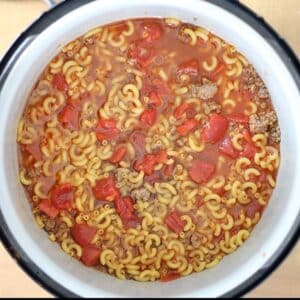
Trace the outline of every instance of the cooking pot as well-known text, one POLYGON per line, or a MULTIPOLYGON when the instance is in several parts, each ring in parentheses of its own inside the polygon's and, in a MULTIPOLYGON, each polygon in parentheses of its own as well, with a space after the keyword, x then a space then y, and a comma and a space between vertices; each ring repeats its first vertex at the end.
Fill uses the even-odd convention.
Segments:
MULTIPOLYGON (((18 38, 3 58, 0 65, 0 164, 0 229, 2 241, 16 261, 37 281, 51 292, 61 296, 115 297, 202 297, 239 296, 251 289, 275 269, 287 254, 298 239, 300 224, 300 122, 299 114, 300 86, 299 62, 287 44, 259 17, 236 1, 222 0, 108 0, 73 0, 60 3, 42 15, 24 32, 18 38), (154 282, 146 283, 131 281, 123 281, 86 267, 60 250, 58 244, 50 243, 45 232, 36 225, 23 189, 18 180, 18 168, 16 134, 17 123, 22 113, 27 97, 45 66, 58 53, 61 46, 81 35, 95 26, 130 18, 154 16, 159 17, 171 16, 206 28, 235 46, 249 59, 265 82, 270 92, 278 116, 282 134, 281 151, 281 161, 276 188, 261 220, 243 246, 235 252, 225 257, 221 263, 212 269, 190 275, 169 283, 154 282)), ((46 2, 54 4, 52 0, 46 2)))

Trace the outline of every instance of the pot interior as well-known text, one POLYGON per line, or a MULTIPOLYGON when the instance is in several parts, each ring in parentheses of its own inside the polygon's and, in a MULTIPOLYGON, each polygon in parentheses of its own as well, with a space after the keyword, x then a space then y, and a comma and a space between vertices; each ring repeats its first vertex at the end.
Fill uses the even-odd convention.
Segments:
POLYGON ((0 206, 9 229, 30 259, 55 281, 74 293, 82 296, 101 297, 108 296, 156 297, 163 296, 210 297, 219 296, 231 290, 249 278, 256 272, 267 266, 286 238, 297 218, 300 206, 300 187, 297 181, 299 177, 300 121, 298 114, 299 91, 292 77, 283 62, 266 40, 242 20, 214 4, 201 0, 170 1, 150 0, 125 2, 121 0, 112 0, 108 1, 94 1, 85 4, 56 21, 32 41, 15 63, 0 93, 1 108, 0 113, 0 159, 2 166, 0 171, 1 185, 0 189, 1 193, 0 206), (40 74, 52 57, 58 53, 60 47, 93 27, 124 19, 153 16, 160 17, 175 17, 187 22, 202 26, 236 46, 238 50, 244 54, 255 67, 267 85, 272 97, 274 107, 278 115, 282 134, 281 151, 281 163, 277 181, 277 186, 262 219, 255 228, 250 237, 240 249, 225 258, 215 268, 168 283, 140 283, 132 281, 123 281, 85 267, 62 252, 57 244, 49 242, 46 233, 38 228, 34 221, 22 187, 18 180, 18 170, 16 140, 16 127, 29 93, 40 74))

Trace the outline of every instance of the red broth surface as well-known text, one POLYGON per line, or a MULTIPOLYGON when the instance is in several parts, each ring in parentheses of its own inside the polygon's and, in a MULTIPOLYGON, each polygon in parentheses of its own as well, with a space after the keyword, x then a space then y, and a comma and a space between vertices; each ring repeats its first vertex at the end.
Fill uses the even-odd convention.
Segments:
POLYGON ((20 180, 26 190, 37 224, 47 232, 50 240, 59 243, 64 251, 84 264, 123 279, 132 279, 140 281, 168 281, 213 267, 226 255, 232 253, 244 243, 259 220, 276 184, 276 176, 280 161, 279 147, 280 133, 277 118, 266 86, 246 58, 231 45, 205 29, 170 18, 166 19, 142 19, 128 20, 94 29, 65 46, 47 66, 33 88, 18 127, 17 140, 19 147, 20 180))

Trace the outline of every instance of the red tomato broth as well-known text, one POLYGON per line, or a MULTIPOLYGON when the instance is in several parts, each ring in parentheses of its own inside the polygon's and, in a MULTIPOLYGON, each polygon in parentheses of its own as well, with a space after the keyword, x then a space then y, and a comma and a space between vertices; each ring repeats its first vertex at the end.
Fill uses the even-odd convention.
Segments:
POLYGON ((274 112, 270 97, 259 98, 259 91, 266 87, 255 72, 248 79, 245 73, 252 71, 244 63, 240 53, 212 33, 207 33, 207 42, 199 35, 194 46, 190 34, 183 33, 186 28, 206 34, 205 30, 189 24, 167 25, 167 20, 149 18, 124 21, 108 25, 86 37, 80 37, 73 43, 68 44, 46 68, 34 88, 24 112, 18 135, 20 175, 37 221, 42 222, 46 231, 60 243, 67 240, 72 250, 68 253, 88 266, 103 270, 123 279, 146 281, 160 280, 164 282, 179 278, 189 269, 181 267, 185 262, 193 268, 190 272, 199 272, 199 259, 192 253, 199 250, 199 245, 216 247, 203 254, 206 268, 220 261, 228 252, 226 237, 245 240, 261 217, 275 184, 279 163, 279 143, 272 140, 272 126, 264 124, 258 132, 251 116, 274 112), (239 75, 227 75, 235 63, 225 63, 224 54, 241 63, 243 70, 239 75), (128 251, 136 261, 137 275, 129 273, 123 261, 128 251), (228 98, 234 102, 234 107, 224 106, 224 93, 231 86, 228 98), (244 137, 238 141, 243 150, 237 149, 232 140, 237 133, 244 137), (62 236, 58 228, 61 221, 69 225, 62 236), (109 268, 111 258, 120 268, 120 273, 109 268), (276 154, 260 158, 258 154, 265 149, 276 154), (232 228, 216 230, 218 226, 230 223, 231 217, 233 221, 232 228), (136 258, 146 254, 152 256, 146 264, 136 258), (210 65, 215 58, 217 62, 216 68, 206 69, 204 62, 210 65), (256 112, 249 113, 249 103, 256 108, 256 112), (57 67, 61 59, 65 68, 57 67), (51 222, 56 224, 52 229, 48 226, 51 222), (124 45, 115 46, 124 39, 124 45), (241 160, 240 170, 236 167, 241 160))

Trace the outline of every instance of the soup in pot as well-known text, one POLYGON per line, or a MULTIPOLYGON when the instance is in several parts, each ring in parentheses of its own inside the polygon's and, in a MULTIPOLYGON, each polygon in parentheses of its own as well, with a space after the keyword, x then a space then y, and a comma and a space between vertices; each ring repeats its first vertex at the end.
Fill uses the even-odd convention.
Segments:
POLYGON ((168 281, 213 267, 225 256, 235 251, 246 241, 254 227, 258 223, 276 185, 276 177, 280 161, 280 130, 267 88, 253 67, 236 48, 205 29, 172 18, 154 19, 128 20, 96 28, 66 45, 46 67, 31 92, 19 124, 17 135, 19 151, 20 181, 24 186, 37 224, 46 231, 51 241, 59 243, 63 251, 87 265, 122 279, 133 279, 139 281, 168 281))

